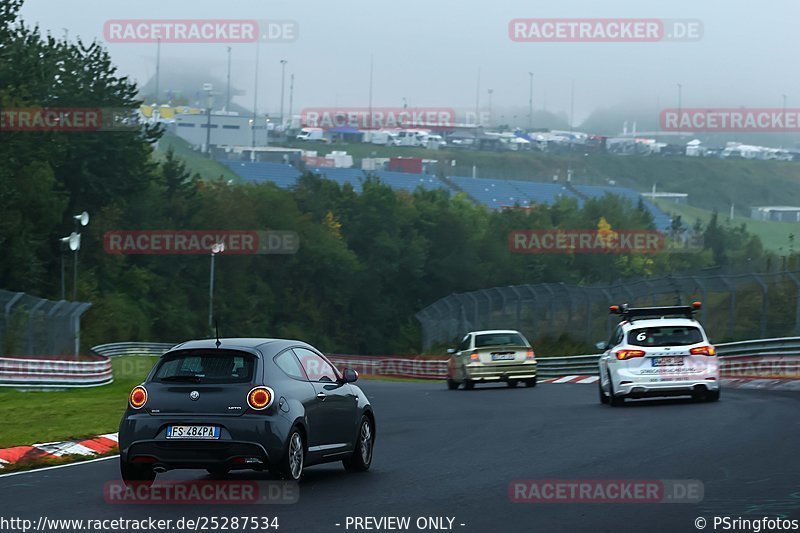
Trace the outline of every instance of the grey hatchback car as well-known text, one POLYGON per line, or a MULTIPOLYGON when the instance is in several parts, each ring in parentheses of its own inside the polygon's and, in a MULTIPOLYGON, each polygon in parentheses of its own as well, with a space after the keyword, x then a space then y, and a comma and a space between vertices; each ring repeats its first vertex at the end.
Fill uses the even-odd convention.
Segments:
POLYGON ((358 377, 354 370, 346 368, 341 372, 320 352, 302 341, 279 339, 233 338, 190 341, 177 345, 161 356, 144 382, 130 392, 128 407, 119 426, 120 469, 125 482, 151 483, 157 474, 172 469, 205 469, 218 478, 235 469, 267 470, 284 479, 299 480, 305 466, 341 460, 348 471, 365 471, 370 468, 376 432, 374 413, 367 397, 354 383, 358 377))

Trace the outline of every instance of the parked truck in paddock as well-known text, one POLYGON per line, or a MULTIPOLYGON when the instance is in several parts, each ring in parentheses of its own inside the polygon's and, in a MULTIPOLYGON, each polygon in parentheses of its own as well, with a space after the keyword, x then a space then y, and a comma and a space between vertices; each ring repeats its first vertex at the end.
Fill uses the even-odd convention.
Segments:
POLYGON ((323 142, 325 141, 324 132, 323 128, 302 128, 296 137, 296 140, 301 141, 318 141, 323 142))

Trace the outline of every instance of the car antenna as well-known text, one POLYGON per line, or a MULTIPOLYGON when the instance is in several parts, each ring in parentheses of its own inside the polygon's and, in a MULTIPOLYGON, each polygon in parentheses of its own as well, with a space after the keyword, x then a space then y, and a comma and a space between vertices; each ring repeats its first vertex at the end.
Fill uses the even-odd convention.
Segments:
POLYGON ((221 344, 219 337, 218 320, 215 319, 215 327, 216 337, 216 341, 215 343, 217 348, 219 348, 221 344))

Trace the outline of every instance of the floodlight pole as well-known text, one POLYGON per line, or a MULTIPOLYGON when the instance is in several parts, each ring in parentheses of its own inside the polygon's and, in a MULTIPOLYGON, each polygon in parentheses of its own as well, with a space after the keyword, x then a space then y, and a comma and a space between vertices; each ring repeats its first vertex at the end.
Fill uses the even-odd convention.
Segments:
MULTIPOLYGON (((73 251, 73 293, 72 297, 73 301, 77 301, 78 291, 78 253, 80 249, 80 240, 81 234, 79 233, 80 227, 88 225, 89 221, 89 214, 85 211, 80 214, 72 216, 75 230, 70 238, 76 235, 77 241, 73 251)), ((63 260, 62 262, 62 300, 63 298, 63 260)))
POLYGON ((212 246, 211 250, 210 265, 209 299, 209 306, 208 321, 209 329, 213 332, 213 300, 215 276, 215 255, 224 251, 224 244, 219 243, 212 246))
POLYGON ((215 268, 215 256, 216 254, 212 251, 210 261, 210 271, 209 294, 209 306, 208 321, 209 329, 211 330, 213 323, 213 298, 214 290, 215 268))
POLYGON ((79 248, 73 252, 74 261, 73 268, 73 295, 72 297, 73 301, 77 301, 77 294, 78 272, 78 254, 79 248))
POLYGON ((61 261, 61 300, 65 300, 65 267, 64 254, 63 250, 60 251, 61 261))

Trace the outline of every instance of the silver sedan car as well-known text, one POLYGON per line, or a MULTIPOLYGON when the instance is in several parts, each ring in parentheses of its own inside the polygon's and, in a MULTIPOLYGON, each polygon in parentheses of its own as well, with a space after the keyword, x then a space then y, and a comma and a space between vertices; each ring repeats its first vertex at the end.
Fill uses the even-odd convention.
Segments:
POLYGON ((522 334, 513 330, 487 330, 468 333, 462 340, 457 349, 449 349, 448 375, 447 379, 448 389, 455 390, 463 383, 465 389, 472 389, 476 383, 506 382, 509 387, 514 387, 520 382, 524 382, 526 386, 533 387, 537 382, 537 361, 532 347, 522 334))

